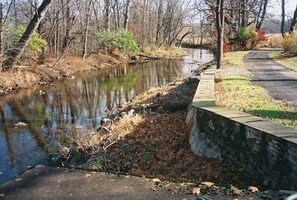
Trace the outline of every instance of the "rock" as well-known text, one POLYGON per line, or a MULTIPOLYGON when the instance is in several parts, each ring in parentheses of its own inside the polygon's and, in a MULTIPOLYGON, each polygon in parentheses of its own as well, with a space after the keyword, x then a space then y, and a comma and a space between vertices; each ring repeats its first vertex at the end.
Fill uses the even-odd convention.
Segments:
POLYGON ((134 115, 135 111, 136 110, 132 109, 128 112, 128 116, 130 117, 134 115))
POLYGON ((154 182, 160 182, 162 181, 158 178, 155 178, 151 180, 154 182))
POLYGON ((139 60, 140 57, 135 55, 130 55, 130 60, 137 61, 135 60, 139 60))
POLYGON ((50 163, 55 166, 61 166, 62 164, 62 162, 65 158, 65 156, 61 153, 57 154, 52 155, 52 158, 50 159, 50 163))
POLYGON ((134 55, 130 55, 130 60, 134 60, 133 61, 137 60, 137 57, 134 55))
POLYGON ((110 132, 110 130, 105 127, 100 126, 100 127, 96 129, 98 130, 96 130, 98 134, 105 135, 109 134, 110 132))
POLYGON ((183 84, 185 82, 181 81, 175 81, 174 84, 175 85, 177 86, 183 84))
POLYGON ((200 194, 200 188, 196 188, 198 187, 192 189, 192 193, 193 195, 197 195, 200 194))
POLYGON ((188 107, 188 104, 184 103, 174 100, 167 102, 164 107, 167 110, 171 112, 176 112, 176 111, 184 109, 188 107))
POLYGON ((97 156, 96 155, 92 155, 92 157, 91 155, 89 159, 88 159, 86 163, 89 164, 94 162, 97 161, 97 156))
POLYGON ((14 124, 14 126, 19 127, 23 127, 28 126, 28 124, 23 122, 18 122, 20 123, 14 124))
POLYGON ((112 120, 108 118, 102 118, 100 123, 103 127, 103 125, 108 126, 112 124, 112 120))
POLYGON ((194 78, 188 77, 185 81, 185 82, 187 85, 197 83, 200 81, 196 78, 194 78))
POLYGON ((142 111, 143 110, 143 106, 141 105, 137 105, 133 107, 133 110, 136 112, 134 113, 138 113, 142 111))
POLYGON ((123 117, 127 115, 127 113, 125 112, 121 112, 121 117, 123 117))
POLYGON ((161 96, 167 96, 172 94, 169 92, 163 92, 162 91, 161 96))
POLYGON ((157 110, 160 106, 161 105, 149 104, 145 106, 145 109, 149 110, 154 112, 157 111, 157 110))
POLYGON ((84 163, 87 158, 87 153, 85 152, 78 152, 73 158, 72 157, 68 163, 70 165, 76 165, 84 163))
POLYGON ((212 200, 210 198, 203 196, 199 196, 201 197, 197 197, 196 200, 212 200))
POLYGON ((249 186, 248 189, 250 191, 253 193, 255 193, 259 191, 257 187, 253 186, 249 186))
POLYGON ((71 76, 71 79, 75 79, 75 76, 71 76))

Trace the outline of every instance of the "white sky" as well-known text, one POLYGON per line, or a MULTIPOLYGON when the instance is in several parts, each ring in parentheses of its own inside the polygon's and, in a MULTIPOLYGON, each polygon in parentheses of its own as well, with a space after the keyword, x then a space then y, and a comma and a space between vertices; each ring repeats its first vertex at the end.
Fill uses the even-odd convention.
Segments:
MULTIPOLYGON (((279 18, 281 15, 281 0, 271 0, 271 1, 267 10, 267 13, 275 18, 279 18)), ((293 17, 293 14, 297 4, 297 0, 286 0, 285 11, 286 12, 286 16, 293 17)))

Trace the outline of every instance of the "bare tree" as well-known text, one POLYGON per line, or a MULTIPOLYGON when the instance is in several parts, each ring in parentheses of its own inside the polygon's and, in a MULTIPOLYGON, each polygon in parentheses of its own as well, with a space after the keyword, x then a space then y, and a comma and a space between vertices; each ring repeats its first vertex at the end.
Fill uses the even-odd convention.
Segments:
POLYGON ((260 0, 260 4, 258 14, 256 20, 257 18, 256 27, 257 29, 261 29, 261 27, 265 18, 266 14, 267 6, 268 4, 268 0, 260 0))
POLYGON ((132 0, 126 0, 126 3, 124 17, 124 23, 123 27, 127 32, 128 28, 129 17, 130 7, 130 1, 132 0))
POLYGON ((2 57, 2 39, 3 25, 3 5, 4 4, 0 3, 0 54, 2 57))
POLYGON ((297 23, 297 4, 296 6, 292 20, 290 27, 290 34, 294 29, 295 31, 295 27, 297 23))
POLYGON ((87 50, 88 34, 89 29, 90 13, 92 4, 92 0, 88 0, 90 1, 85 3, 87 4, 86 6, 87 12, 86 10, 85 26, 84 35, 83 46, 83 50, 82 57, 85 58, 87 54, 87 50))
POLYGON ((104 0, 104 13, 105 11, 104 16, 105 14, 104 19, 104 27, 106 31, 109 31, 110 29, 110 0, 104 0))
POLYGON ((217 0, 216 3, 215 11, 216 15, 216 20, 217 38, 217 56, 216 54, 217 60, 217 68, 219 69, 221 66, 221 64, 223 56, 223 48, 224 30, 224 0, 217 0))
POLYGON ((282 0, 281 3, 282 11, 281 26, 281 32, 283 37, 285 37, 285 0, 282 0))

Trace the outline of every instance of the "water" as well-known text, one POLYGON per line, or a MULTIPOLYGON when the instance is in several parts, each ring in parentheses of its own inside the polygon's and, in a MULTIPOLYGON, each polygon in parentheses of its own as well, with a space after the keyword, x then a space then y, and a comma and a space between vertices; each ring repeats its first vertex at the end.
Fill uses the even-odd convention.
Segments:
POLYGON ((185 56, 183 60, 162 60, 139 64, 106 69, 95 72, 86 73, 73 79, 65 79, 61 81, 57 81, 48 86, 39 87, 18 91, 20 92, 10 94, 0 99, 0 184, 13 178, 30 167, 42 163, 47 163, 48 155, 57 149, 55 139, 59 133, 57 131, 64 127, 73 125, 78 126, 82 126, 90 129, 98 127, 101 119, 107 115, 106 110, 117 107, 122 104, 134 98, 134 96, 147 90, 151 87, 167 84, 177 78, 185 77, 190 75, 191 71, 197 68, 197 64, 205 63, 213 59, 213 55, 206 50, 189 50, 189 55, 185 56), (25 127, 18 127, 14 126, 19 122, 24 122, 30 124, 25 127))

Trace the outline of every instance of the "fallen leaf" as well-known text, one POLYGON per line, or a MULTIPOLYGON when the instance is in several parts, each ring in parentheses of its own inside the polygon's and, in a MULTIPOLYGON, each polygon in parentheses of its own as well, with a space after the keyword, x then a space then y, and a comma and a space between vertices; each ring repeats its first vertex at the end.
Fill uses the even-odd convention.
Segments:
POLYGON ((200 193, 200 188, 193 188, 192 190, 192 194, 195 195, 201 194, 200 193))
POLYGON ((256 187, 254 186, 250 186, 248 187, 249 191, 252 191, 250 192, 255 193, 259 191, 260 190, 256 187))
POLYGON ((157 178, 155 178, 151 180, 153 180, 153 182, 161 182, 161 180, 157 178))
POLYGON ((91 174, 88 173, 84 175, 86 178, 91 177, 91 174))
POLYGON ((236 187, 232 185, 231 184, 231 188, 230 188, 232 192, 236 195, 240 195, 242 192, 242 190, 241 190, 236 187))
POLYGON ((207 186, 210 187, 214 185, 214 183, 212 182, 202 182, 202 184, 207 186))

